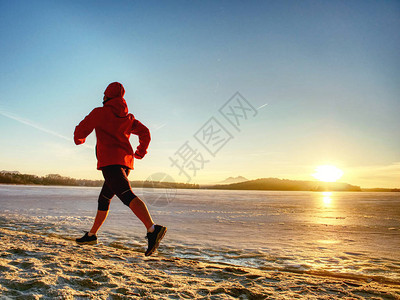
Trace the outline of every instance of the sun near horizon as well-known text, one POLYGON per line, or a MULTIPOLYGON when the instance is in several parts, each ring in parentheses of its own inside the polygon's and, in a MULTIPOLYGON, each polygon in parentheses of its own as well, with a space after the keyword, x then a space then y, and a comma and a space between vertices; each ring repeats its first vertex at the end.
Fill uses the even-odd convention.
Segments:
POLYGON ((315 173, 311 174, 313 177, 320 181, 327 182, 335 182, 340 179, 343 175, 344 173, 342 170, 335 166, 331 165, 320 165, 314 169, 315 173))

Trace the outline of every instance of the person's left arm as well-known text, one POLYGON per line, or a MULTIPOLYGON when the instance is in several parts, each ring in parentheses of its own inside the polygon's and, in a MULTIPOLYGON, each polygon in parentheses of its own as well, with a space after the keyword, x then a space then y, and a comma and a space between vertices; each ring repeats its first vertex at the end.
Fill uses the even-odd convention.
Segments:
POLYGON ((132 129, 131 133, 139 136, 139 144, 134 154, 134 157, 138 159, 142 159, 147 153, 147 149, 149 145, 151 138, 150 132, 148 128, 139 121, 135 119, 133 123, 132 129))

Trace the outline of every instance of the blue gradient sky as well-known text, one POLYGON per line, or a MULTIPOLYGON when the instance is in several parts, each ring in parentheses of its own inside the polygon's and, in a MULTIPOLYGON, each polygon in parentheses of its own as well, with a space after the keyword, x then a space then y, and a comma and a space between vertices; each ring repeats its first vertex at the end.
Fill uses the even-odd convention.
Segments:
MULTIPOLYGON (((87 141, 89 147, 73 145, 72 135, 75 125, 96 106, 100 106, 105 86, 114 80, 123 83, 127 91, 125 97, 131 112, 152 130, 152 139, 147 158, 135 163, 135 170, 129 178, 141 180, 155 172, 167 172, 178 181, 186 181, 169 160, 186 140, 210 161, 192 178, 192 182, 202 183, 217 182, 229 176, 241 175, 251 179, 270 177, 310 180, 315 167, 324 164, 334 164, 345 172, 341 180, 366 187, 400 187, 400 1, 264 1, 244 2, 240 1, 164 2, 140 1, 0 1, 0 59, 1 65, 0 96, 0 170, 11 170, 40 175, 54 173, 79 178, 101 179, 101 173, 95 170, 94 134, 87 141), (209 156, 193 138, 193 134, 212 116, 218 117, 218 110, 237 90, 256 108, 269 103, 258 110, 257 116, 246 121, 238 132, 224 123, 235 137, 213 157, 209 156)), ((135 146, 137 139, 132 137, 131 141, 135 146)))

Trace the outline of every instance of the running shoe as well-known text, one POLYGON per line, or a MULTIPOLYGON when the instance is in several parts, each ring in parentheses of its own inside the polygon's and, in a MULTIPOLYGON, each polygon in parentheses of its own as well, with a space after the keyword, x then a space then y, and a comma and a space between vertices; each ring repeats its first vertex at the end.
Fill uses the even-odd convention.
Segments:
POLYGON ((97 236, 95 235, 89 236, 87 231, 84 236, 81 238, 77 238, 76 241, 79 244, 97 244, 97 236))
POLYGON ((148 240, 148 248, 145 253, 145 256, 149 256, 153 254, 158 247, 167 230, 167 228, 163 226, 157 225, 155 225, 155 229, 152 233, 148 232, 146 237, 148 240))

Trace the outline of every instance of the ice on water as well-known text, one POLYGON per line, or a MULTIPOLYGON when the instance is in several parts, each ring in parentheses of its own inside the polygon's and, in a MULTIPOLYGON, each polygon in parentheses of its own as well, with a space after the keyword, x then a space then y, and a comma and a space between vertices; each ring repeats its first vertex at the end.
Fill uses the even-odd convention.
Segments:
MULTIPOLYGON (((174 199, 169 198, 163 202, 163 189, 134 189, 136 194, 146 201, 156 222, 168 226, 168 233, 159 250, 162 255, 181 257, 249 266, 269 270, 279 270, 322 274, 331 276, 342 275, 357 277, 376 278, 389 281, 400 280, 400 193, 323 192, 232 191, 210 190, 178 190, 174 199)), ((58 235, 65 238, 73 238, 82 234, 82 230, 90 229, 97 206, 97 199, 100 188, 69 187, 17 186, 0 185, 0 227, 58 235)), ((145 229, 138 219, 115 197, 112 202, 110 214, 99 235, 102 242, 117 247, 126 247, 142 251, 145 246, 145 229)))

